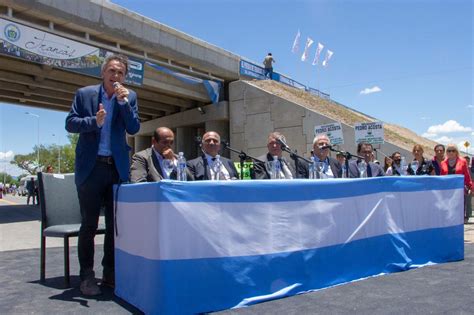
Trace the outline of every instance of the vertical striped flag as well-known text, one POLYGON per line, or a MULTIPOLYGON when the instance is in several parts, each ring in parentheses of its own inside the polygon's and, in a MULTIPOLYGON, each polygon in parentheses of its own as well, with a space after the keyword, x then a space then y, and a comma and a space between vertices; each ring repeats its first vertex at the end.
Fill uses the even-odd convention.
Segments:
POLYGON ((309 49, 311 45, 312 45, 314 41, 310 38, 308 36, 306 43, 304 51, 302 56, 301 57, 301 61, 305 62, 309 54, 309 49))
POLYGON ((301 36, 300 31, 299 29, 294 40, 291 52, 294 53, 298 52, 299 48, 300 36, 301 36))
POLYGON ((327 65, 329 61, 333 54, 333 52, 329 50, 328 49, 326 55, 325 59, 322 64, 324 66, 322 67, 327 67, 327 65))
POLYGON ((315 54, 315 56, 312 63, 313 66, 318 64, 320 55, 324 47, 324 45, 319 42, 318 43, 317 48, 315 54))

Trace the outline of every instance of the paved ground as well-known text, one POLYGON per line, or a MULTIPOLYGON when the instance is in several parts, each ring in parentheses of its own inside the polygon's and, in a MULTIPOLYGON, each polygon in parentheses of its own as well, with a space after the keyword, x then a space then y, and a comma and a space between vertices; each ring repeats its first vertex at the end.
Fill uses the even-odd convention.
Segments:
MULTIPOLYGON (((259 304, 246 308, 221 312, 233 314, 424 314, 474 314, 471 301, 474 296, 474 224, 465 225, 465 261, 456 262, 427 267, 400 273, 377 277, 305 294, 259 304)), ((104 293, 100 298, 86 299, 80 295, 78 288, 79 283, 76 247, 71 246, 71 260, 72 288, 63 289, 63 265, 62 246, 62 240, 57 244, 48 240, 46 283, 39 283, 39 208, 32 206, 25 206, 26 202, 22 198, 7 196, 0 204, 0 314, 136 314, 140 311, 122 300, 114 296, 112 290, 103 287, 104 293)), ((100 270, 101 245, 96 245, 96 270, 100 270)))

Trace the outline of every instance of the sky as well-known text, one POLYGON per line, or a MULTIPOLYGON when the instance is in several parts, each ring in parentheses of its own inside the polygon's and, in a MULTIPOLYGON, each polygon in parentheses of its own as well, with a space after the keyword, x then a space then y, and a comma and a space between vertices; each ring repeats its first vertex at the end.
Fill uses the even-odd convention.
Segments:
MULTIPOLYGON (((272 53, 276 61, 274 69, 304 84, 330 94, 332 99, 385 122, 397 124, 438 142, 462 145, 467 139, 474 146, 473 57, 473 2, 469 0, 438 1, 434 0, 353 0, 349 1, 255 0, 172 0, 166 1, 115 0, 111 2, 260 64, 267 52, 272 53), (327 67, 311 66, 318 41, 324 44, 323 57, 328 49, 334 53, 327 67), (307 36, 316 42, 310 47, 308 61, 302 62, 300 58, 307 36), (299 53, 290 52, 298 29, 301 34, 299 53)), ((65 113, 1 104, 0 109, 1 134, 0 145, 0 172, 6 168, 5 163, 12 155, 29 153, 37 142, 37 118, 24 113, 30 112, 40 116, 40 144, 66 143, 64 125, 65 113)), ((468 152, 474 153, 472 146, 468 152)))

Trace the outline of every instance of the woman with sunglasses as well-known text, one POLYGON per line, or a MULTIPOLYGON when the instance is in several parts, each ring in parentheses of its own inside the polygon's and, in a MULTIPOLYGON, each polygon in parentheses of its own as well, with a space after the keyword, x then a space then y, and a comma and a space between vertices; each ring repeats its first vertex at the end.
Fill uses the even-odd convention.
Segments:
POLYGON ((408 175, 433 175, 435 174, 433 165, 432 165, 431 161, 424 158, 423 155, 424 151, 421 145, 417 144, 413 147, 412 151, 413 157, 414 157, 407 170, 408 175))
POLYGON ((467 209, 466 204, 468 195, 471 195, 472 189, 472 183, 470 174, 467 163, 465 159, 459 157, 459 152, 457 146, 454 144, 448 144, 446 151, 446 158, 441 164, 441 175, 448 175, 457 174, 464 175, 464 182, 465 192, 464 205, 465 203, 464 212, 464 221, 466 224, 468 220, 467 213, 467 209))

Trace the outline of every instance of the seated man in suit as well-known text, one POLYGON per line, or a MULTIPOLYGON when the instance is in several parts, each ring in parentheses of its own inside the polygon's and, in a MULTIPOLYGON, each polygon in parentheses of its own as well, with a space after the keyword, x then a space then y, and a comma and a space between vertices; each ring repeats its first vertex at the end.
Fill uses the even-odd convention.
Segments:
MULTIPOLYGON (((155 182, 164 179, 176 179, 176 171, 174 170, 170 173, 169 178, 163 166, 164 160, 171 160, 175 167, 177 164, 177 157, 174 153, 171 147, 174 142, 174 134, 172 130, 166 127, 160 127, 155 130, 152 140, 152 146, 142 151, 135 153, 132 158, 132 163, 130 169, 130 177, 132 183, 145 182, 155 182)), ((187 177, 188 181, 193 180, 191 174, 187 170, 187 177)))
MULTIPOLYGON (((381 166, 373 162, 372 163, 373 146, 369 143, 362 142, 358 144, 357 153, 359 156, 364 157, 364 160, 367 165, 367 177, 385 176, 385 172, 381 166)), ((358 167, 361 160, 352 160, 349 164, 349 178, 358 178, 362 176, 358 167)))
POLYGON ((264 164, 258 162, 254 163, 253 171, 251 175, 252 179, 270 179, 272 166, 271 164, 274 159, 274 156, 277 156, 281 164, 281 173, 278 178, 287 179, 300 178, 303 176, 298 173, 305 173, 303 162, 299 162, 296 168, 294 161, 291 161, 282 156, 282 148, 281 144, 279 140, 286 142, 284 135, 279 132, 271 132, 268 136, 267 142, 268 154, 258 157, 258 159, 265 162, 264 164))
MULTIPOLYGON (((215 161, 216 156, 219 152, 221 148, 221 140, 219 134, 213 131, 210 131, 203 134, 201 147, 202 147, 203 154, 195 159, 188 161, 187 164, 189 170, 195 180, 210 180, 216 177, 215 170, 211 167, 215 161)), ((222 164, 218 176, 222 180, 238 179, 238 173, 232 161, 223 157, 219 157, 222 164)))
MULTIPOLYGON (((313 140, 313 147, 312 156, 314 157, 315 163, 322 163, 321 172, 324 174, 325 178, 342 178, 342 166, 338 160, 329 156, 330 149, 327 146, 331 145, 330 140, 326 134, 317 134, 313 140), (326 146, 328 148, 321 148, 326 146)), ((305 178, 309 178, 309 171, 308 173, 305 178)))

